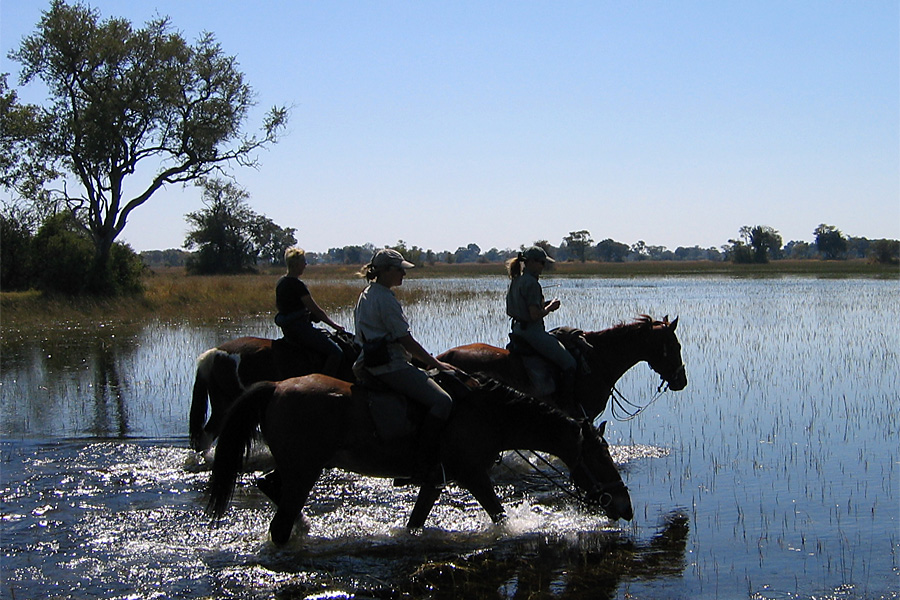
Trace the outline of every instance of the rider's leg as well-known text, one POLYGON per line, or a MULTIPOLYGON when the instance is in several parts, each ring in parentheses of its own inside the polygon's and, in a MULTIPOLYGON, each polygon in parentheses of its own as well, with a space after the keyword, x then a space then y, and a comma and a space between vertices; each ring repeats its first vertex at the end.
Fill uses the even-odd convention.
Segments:
POLYGON ((435 469, 440 463, 440 435, 444 428, 452 407, 452 397, 423 371, 411 365, 406 368, 378 375, 380 379, 392 389, 417 402, 426 406, 429 410, 419 430, 413 452, 413 479, 419 481, 431 481, 436 476, 442 479, 435 469))
POLYGON ((559 367, 560 371, 560 378, 558 396, 563 404, 568 404, 567 408, 575 406, 575 378, 577 363, 572 355, 557 338, 549 334, 542 328, 533 324, 523 328, 514 328, 514 332, 522 337, 542 356, 559 367))
POLYGON ((294 328, 292 332, 294 335, 293 339, 298 341, 301 345, 315 352, 323 357, 325 362, 321 370, 323 374, 335 377, 338 375, 343 356, 343 352, 340 347, 331 339, 327 335, 324 331, 309 324, 309 325, 294 328))

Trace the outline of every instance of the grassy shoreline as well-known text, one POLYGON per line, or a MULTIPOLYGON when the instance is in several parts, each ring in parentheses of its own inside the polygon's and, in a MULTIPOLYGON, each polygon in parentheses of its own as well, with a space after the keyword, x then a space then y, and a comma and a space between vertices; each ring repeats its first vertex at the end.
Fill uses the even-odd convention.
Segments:
MULTIPOLYGON (((273 269, 258 274, 229 276, 187 276, 180 267, 150 270, 145 278, 144 295, 129 298, 49 297, 35 291, 0 293, 0 331, 7 332, 23 328, 52 327, 68 323, 138 323, 151 319, 178 321, 212 321, 273 314, 274 308, 274 285, 281 271, 273 269)), ((780 278, 786 276, 800 276, 822 278, 875 278, 900 280, 900 269, 896 266, 875 264, 864 261, 797 261, 785 260, 762 265, 741 265, 711 261, 681 262, 676 261, 619 263, 557 263, 547 276, 618 278, 647 277, 731 277, 780 278)), ((311 265, 303 278, 313 283, 312 290, 318 303, 328 312, 353 305, 364 283, 356 274, 358 266, 336 265, 311 265)), ((409 271, 409 278, 505 277, 504 266, 498 263, 468 264, 443 264, 428 265, 409 271)), ((404 302, 415 302, 415 294, 401 288, 399 292, 404 302)))

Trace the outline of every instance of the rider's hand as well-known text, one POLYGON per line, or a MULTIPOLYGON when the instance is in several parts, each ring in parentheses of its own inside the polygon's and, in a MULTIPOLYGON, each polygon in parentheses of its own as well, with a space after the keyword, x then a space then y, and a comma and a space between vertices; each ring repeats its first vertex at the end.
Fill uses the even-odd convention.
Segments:
POLYGON ((457 367, 448 363, 436 360, 437 368, 441 371, 447 371, 454 372, 458 371, 457 367))

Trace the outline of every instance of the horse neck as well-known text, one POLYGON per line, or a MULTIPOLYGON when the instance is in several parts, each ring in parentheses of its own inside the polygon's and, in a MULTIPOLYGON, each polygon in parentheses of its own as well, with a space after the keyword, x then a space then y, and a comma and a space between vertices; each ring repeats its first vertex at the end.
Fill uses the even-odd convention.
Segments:
POLYGON ((593 348, 594 359, 591 365, 593 375, 602 379, 602 383, 611 388, 624 374, 638 363, 646 359, 643 338, 647 326, 640 324, 622 325, 598 332, 588 332, 584 335, 593 348))
POLYGON ((562 413, 544 406, 523 406, 519 405, 499 416, 499 423, 503 431, 502 440, 503 450, 512 450, 521 449, 545 452, 556 456, 568 464, 577 459, 579 451, 580 429, 579 424, 562 413))

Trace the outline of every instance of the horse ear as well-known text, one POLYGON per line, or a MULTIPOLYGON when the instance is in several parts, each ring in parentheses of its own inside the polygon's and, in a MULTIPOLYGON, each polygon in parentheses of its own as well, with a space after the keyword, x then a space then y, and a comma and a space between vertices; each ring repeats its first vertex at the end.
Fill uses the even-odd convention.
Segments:
POLYGON ((674 332, 676 330, 678 322, 678 317, 676 317, 672 322, 670 325, 670 330, 674 332))
POLYGON ((597 430, 598 434, 602 437, 604 435, 606 426, 607 425, 607 421, 603 421, 597 428, 597 430))

